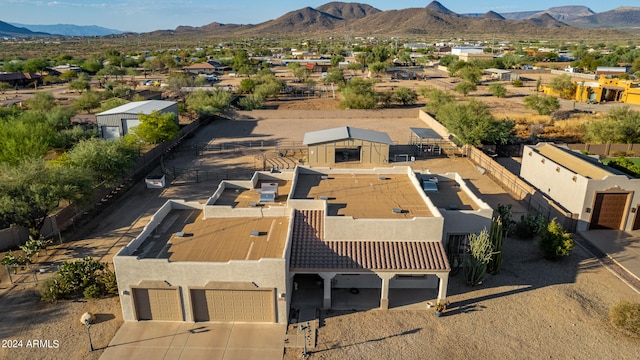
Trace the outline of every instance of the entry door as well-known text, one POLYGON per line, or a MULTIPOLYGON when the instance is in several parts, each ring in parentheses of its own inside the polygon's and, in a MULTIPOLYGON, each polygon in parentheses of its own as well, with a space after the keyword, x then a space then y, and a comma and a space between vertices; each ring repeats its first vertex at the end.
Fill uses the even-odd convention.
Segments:
POLYGON ((120 131, 119 127, 115 126, 102 126, 102 137, 107 140, 111 140, 116 139, 120 137, 120 131))
POLYGON ((629 193, 597 193, 591 220, 590 229, 609 229, 620 230, 622 227, 625 210, 629 193))

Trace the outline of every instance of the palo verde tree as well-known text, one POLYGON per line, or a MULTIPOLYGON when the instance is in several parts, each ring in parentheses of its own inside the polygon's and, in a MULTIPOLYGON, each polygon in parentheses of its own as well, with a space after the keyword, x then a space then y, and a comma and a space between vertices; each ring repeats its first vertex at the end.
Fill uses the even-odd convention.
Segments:
POLYGON ((428 98, 428 101, 425 107, 425 111, 429 113, 434 115, 438 113, 439 109, 446 104, 451 103, 455 101, 455 96, 449 92, 438 89, 431 87, 424 87, 419 90, 420 94, 428 98))
POLYGON ((531 109, 537 112, 541 115, 548 115, 560 108, 560 104, 557 98, 553 96, 549 95, 540 95, 534 94, 528 96, 524 98, 525 108, 531 109))
POLYGON ((550 88, 557 92, 561 98, 566 99, 571 99, 575 96, 576 90, 576 84, 572 80, 572 78, 568 75, 564 74, 554 78, 550 82, 550 88))
POLYGON ((74 203, 83 203, 89 200, 93 190, 91 179, 86 172, 80 172, 64 167, 48 166, 42 159, 26 159, 16 165, 0 164, 0 220, 5 227, 9 225, 23 226, 29 229, 30 233, 34 239, 39 239, 46 219, 51 213, 59 207, 61 202, 66 201, 74 203))
POLYGON ((509 141, 514 126, 514 122, 509 120, 497 120, 492 117, 487 105, 474 99, 465 103, 447 103, 440 107, 437 114, 437 118, 451 133, 455 135, 457 140, 463 144, 468 145, 478 145, 484 143, 494 144, 497 143, 504 144, 509 141))
POLYGON ((340 88, 342 99, 339 105, 343 108, 350 109, 372 109, 376 108, 378 100, 377 99, 377 95, 374 89, 374 82, 360 78, 354 78, 340 88))
POLYGON ((186 99, 186 103, 189 110, 196 112, 200 117, 210 117, 220 113, 229 108, 232 97, 231 93, 223 90, 210 91, 198 90, 188 95, 186 99))
POLYGON ((635 143, 640 142, 640 112, 632 110, 627 106, 612 109, 603 120, 590 122, 586 123, 586 140, 597 143, 635 143))
POLYGON ((139 116, 140 124, 132 130, 140 139, 149 144, 157 144, 174 138, 178 135, 179 127, 176 121, 176 115, 173 113, 162 113, 155 111, 150 114, 140 114, 139 116))

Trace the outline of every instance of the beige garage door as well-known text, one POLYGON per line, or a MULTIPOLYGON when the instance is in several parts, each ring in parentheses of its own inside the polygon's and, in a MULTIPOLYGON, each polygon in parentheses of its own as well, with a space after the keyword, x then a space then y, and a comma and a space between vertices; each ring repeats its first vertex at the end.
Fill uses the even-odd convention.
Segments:
POLYGON ((629 193, 600 193, 596 195, 593 213, 590 226, 590 229, 612 229, 617 230, 621 229, 624 214, 629 193))
POLYGON ((191 289, 191 294, 194 316, 194 321, 249 322, 266 322, 271 323, 275 322, 275 308, 273 290, 216 290, 212 289, 202 290, 191 289))
POLYGON ((177 289, 133 289, 134 301, 136 308, 136 312, 138 320, 153 320, 176 321, 182 321, 181 309, 179 295, 177 289))

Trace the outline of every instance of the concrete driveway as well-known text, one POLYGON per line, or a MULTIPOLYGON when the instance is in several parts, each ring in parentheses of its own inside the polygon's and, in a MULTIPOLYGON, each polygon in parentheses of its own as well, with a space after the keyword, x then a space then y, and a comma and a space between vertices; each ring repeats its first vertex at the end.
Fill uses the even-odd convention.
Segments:
POLYGON ((626 232, 615 230, 591 230, 578 233, 601 251, 609 256, 614 261, 635 277, 640 282, 640 230, 626 232))
POLYGON ((286 325, 274 324, 200 323, 188 323, 147 321, 149 322, 125 322, 105 350, 100 359, 106 360, 139 359, 170 359, 251 360, 281 360, 283 356, 284 342, 286 325))

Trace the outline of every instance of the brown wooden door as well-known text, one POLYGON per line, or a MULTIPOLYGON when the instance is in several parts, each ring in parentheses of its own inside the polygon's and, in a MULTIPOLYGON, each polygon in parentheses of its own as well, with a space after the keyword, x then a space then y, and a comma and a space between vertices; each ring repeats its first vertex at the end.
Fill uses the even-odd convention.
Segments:
POLYGON ((640 205, 639 205, 636 210, 635 219, 634 224, 632 230, 639 230, 640 228, 640 205))
POLYGON ((609 229, 620 230, 622 227, 625 210, 629 193, 597 193, 590 225, 590 229, 609 229))

